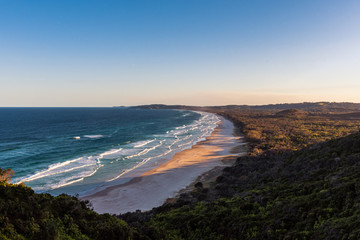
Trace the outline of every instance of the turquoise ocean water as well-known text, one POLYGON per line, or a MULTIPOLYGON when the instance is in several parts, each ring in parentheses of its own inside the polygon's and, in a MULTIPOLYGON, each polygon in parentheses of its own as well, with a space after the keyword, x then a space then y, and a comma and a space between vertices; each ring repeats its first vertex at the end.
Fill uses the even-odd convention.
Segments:
POLYGON ((22 182, 31 187, 37 192, 80 194, 98 187, 107 182, 111 183, 125 173, 149 163, 170 159, 175 153, 187 148, 209 136, 215 127, 218 118, 213 114, 188 111, 168 110, 145 110, 126 108, 0 108, 0 168, 12 168, 15 172, 12 182, 22 182))

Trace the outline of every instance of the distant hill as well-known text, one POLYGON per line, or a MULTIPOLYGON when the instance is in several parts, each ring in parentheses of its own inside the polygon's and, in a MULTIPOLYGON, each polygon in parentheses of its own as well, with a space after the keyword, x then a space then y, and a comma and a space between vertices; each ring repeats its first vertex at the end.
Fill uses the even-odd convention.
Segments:
POLYGON ((264 110, 271 109, 276 110, 296 109, 305 111, 318 112, 344 112, 359 111, 360 109, 360 103, 340 102, 341 103, 333 102, 305 102, 303 103, 277 104, 258 106, 251 107, 254 109, 260 109, 264 110))
POLYGON ((341 119, 356 120, 360 120, 360 112, 350 112, 352 113, 336 114, 328 114, 324 115, 324 116, 334 119, 341 119))
POLYGON ((301 110, 293 109, 286 109, 288 110, 284 110, 276 113, 277 116, 292 117, 303 117, 307 115, 308 113, 301 110))
POLYGON ((204 107, 197 106, 175 105, 154 104, 148 105, 133 106, 132 108, 149 109, 178 109, 201 110, 256 110, 267 110, 278 111, 292 109, 318 113, 346 113, 360 111, 360 103, 340 102, 305 102, 301 103, 287 103, 281 104, 259 105, 254 106, 250 105, 236 105, 214 106, 202 106, 204 107))

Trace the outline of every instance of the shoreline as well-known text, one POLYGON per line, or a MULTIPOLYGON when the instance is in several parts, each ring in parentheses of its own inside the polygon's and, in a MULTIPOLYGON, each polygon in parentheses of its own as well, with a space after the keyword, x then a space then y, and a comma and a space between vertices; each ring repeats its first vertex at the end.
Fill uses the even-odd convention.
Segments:
POLYGON ((84 196, 79 199, 84 200, 89 200, 96 212, 103 213, 118 214, 128 212, 133 212, 137 210, 146 211, 163 204, 168 198, 172 198, 188 188, 198 179, 205 176, 207 172, 212 171, 216 168, 221 169, 230 164, 223 161, 226 157, 238 155, 232 151, 239 146, 239 136, 234 136, 235 130, 233 123, 218 115, 219 119, 218 125, 211 134, 211 135, 204 140, 197 143, 190 148, 179 152, 174 155, 172 159, 158 166, 143 173, 139 176, 134 175, 130 181, 111 186, 89 195, 84 196))

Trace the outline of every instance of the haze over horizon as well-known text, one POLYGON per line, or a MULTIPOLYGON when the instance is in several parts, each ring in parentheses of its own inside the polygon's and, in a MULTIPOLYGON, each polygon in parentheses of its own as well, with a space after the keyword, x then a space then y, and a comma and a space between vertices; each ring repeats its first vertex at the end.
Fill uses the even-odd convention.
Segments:
POLYGON ((159 103, 192 105, 265 104, 313 101, 360 102, 360 2, 355 0, 341 1, 330 0, 280 1, 214 1, 210 0, 188 1, 100 1, 19 1, 1 1, 0 10, 0 107, 33 106, 95 106, 134 105, 159 103))

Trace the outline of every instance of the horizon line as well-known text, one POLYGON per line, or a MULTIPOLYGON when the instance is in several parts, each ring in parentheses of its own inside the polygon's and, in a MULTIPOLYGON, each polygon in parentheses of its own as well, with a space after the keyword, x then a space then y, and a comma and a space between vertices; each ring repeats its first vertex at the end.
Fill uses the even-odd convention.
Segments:
POLYGON ((360 104, 360 102, 351 102, 347 101, 341 102, 332 101, 334 102, 326 101, 316 101, 312 102, 310 101, 306 101, 304 102, 288 102, 278 103, 256 104, 238 104, 206 105, 198 105, 178 104, 174 104, 156 103, 146 104, 128 105, 124 105, 102 106, 0 106, 0 108, 115 108, 124 107, 124 108, 140 106, 150 106, 154 105, 171 106, 180 106, 199 107, 207 107, 238 106, 262 106, 275 105, 296 104, 304 104, 309 103, 313 104, 320 103, 345 103, 356 104, 360 104))

